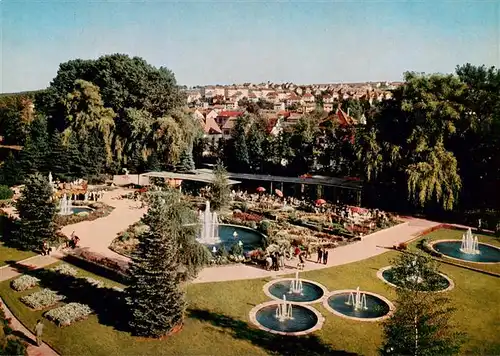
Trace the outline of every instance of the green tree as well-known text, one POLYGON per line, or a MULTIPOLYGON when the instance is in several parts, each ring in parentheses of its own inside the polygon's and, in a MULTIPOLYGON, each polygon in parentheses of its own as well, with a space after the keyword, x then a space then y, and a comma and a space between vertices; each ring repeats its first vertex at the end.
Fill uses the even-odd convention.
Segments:
POLYGON ((221 161, 218 161, 213 171, 214 178, 210 185, 210 204, 213 209, 220 212, 223 208, 228 206, 231 200, 230 195, 231 194, 227 172, 221 161))
POLYGON ((49 137, 47 131, 47 122, 46 118, 40 115, 30 124, 30 133, 26 141, 26 143, 20 155, 20 168, 24 177, 39 172, 48 173, 48 169, 46 160, 48 153, 48 143, 49 137))
POLYGON ((11 150, 0 168, 0 182, 10 187, 20 183, 21 179, 21 167, 18 161, 14 156, 14 154, 11 150))
POLYGON ((180 284, 182 279, 182 267, 179 263, 179 242, 183 221, 182 210, 176 210, 181 202, 176 201, 177 196, 171 195, 156 195, 150 196, 150 205, 147 215, 142 219, 150 228, 149 232, 141 235, 140 243, 132 256, 132 262, 130 268, 131 281, 126 290, 126 300, 130 313, 129 325, 135 335, 151 337, 160 337, 166 335, 182 325, 184 319, 185 305, 185 293, 180 284))
POLYGON ((192 148, 187 148, 187 149, 183 151, 180 157, 179 162, 176 168, 177 171, 182 172, 187 172, 191 171, 195 169, 195 164, 194 164, 192 148))
POLYGON ((250 125, 248 131, 246 135, 246 143, 248 154, 248 158, 249 164, 247 171, 255 173, 261 173, 263 170, 267 155, 266 153, 267 149, 267 139, 266 135, 267 131, 267 125, 265 121, 262 117, 258 116, 252 116, 250 125))
POLYGON ((69 124, 64 133, 67 138, 70 135, 75 135, 81 139, 85 140, 92 136, 96 136, 103 141, 106 152, 106 159, 109 164, 113 157, 111 144, 112 140, 115 114, 111 108, 105 108, 100 93, 99 88, 95 85, 89 82, 79 79, 74 82, 75 88, 72 92, 67 95, 64 101, 66 108, 67 119, 69 124))
POLYGON ((229 159, 227 163, 231 170, 231 171, 242 172, 247 171, 250 163, 249 152, 248 150, 246 133, 249 119, 245 115, 237 119, 233 132, 232 137, 227 154, 226 158, 229 159))
POLYGON ((421 255, 415 257, 409 254, 405 254, 398 259, 394 261, 395 277, 401 282, 397 289, 396 311, 383 325, 384 331, 384 341, 379 353, 383 355, 404 355, 427 356, 458 355, 464 340, 464 334, 457 331, 455 327, 451 322, 454 310, 449 299, 445 295, 437 293, 429 293, 423 290, 433 287, 437 280, 437 268, 428 257, 421 255), (425 278, 423 282, 419 282, 417 277, 425 278))
POLYGON ((56 203, 53 198, 53 191, 46 177, 40 174, 36 174, 28 177, 21 195, 16 204, 20 219, 20 227, 16 237, 17 243, 24 248, 29 249, 39 248, 44 240, 51 241, 55 241, 56 237, 56 225, 54 221, 55 215, 57 210, 56 203))

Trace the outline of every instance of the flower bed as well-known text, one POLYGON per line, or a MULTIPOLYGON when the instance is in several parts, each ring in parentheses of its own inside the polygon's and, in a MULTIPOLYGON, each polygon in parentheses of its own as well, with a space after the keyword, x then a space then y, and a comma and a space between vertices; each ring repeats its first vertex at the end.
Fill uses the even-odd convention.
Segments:
POLYGON ((108 216, 115 208, 113 207, 101 202, 74 202, 72 206, 87 206, 93 209, 93 210, 85 214, 59 215, 57 215, 55 219, 56 223, 60 226, 64 226, 74 224, 83 221, 92 221, 104 217, 108 216))
POLYGON ((249 221, 260 222, 262 219, 262 217, 258 215, 254 214, 239 212, 235 212, 234 214, 233 212, 233 217, 240 220, 245 221, 249 221))
POLYGON ((61 301, 65 299, 65 297, 61 295, 57 294, 58 293, 47 288, 46 288, 34 293, 27 296, 22 297, 20 300, 29 307, 35 310, 41 310, 54 305, 61 301))
POLYGON ((29 275, 23 275, 13 281, 12 281, 11 285, 12 289, 13 289, 20 292, 20 291, 24 291, 32 288, 38 285, 39 281, 41 281, 37 278, 29 275))
POLYGON ((109 249, 119 254, 127 257, 131 257, 132 253, 135 249, 139 242, 138 237, 149 230, 149 227, 140 221, 139 221, 129 226, 125 231, 120 232, 116 238, 110 243, 109 249))
POLYGON ((57 325, 61 327, 65 326, 69 326, 75 322, 86 319, 93 311, 88 305, 73 302, 63 306, 50 310, 43 315, 49 320, 52 321, 57 325))
POLYGON ((61 264, 51 269, 51 271, 56 272, 63 275, 75 277, 78 273, 78 271, 74 268, 66 264, 61 264))
POLYGON ((104 287, 104 282, 100 280, 95 279, 91 277, 87 277, 83 278, 86 282, 95 287, 100 288, 104 287))

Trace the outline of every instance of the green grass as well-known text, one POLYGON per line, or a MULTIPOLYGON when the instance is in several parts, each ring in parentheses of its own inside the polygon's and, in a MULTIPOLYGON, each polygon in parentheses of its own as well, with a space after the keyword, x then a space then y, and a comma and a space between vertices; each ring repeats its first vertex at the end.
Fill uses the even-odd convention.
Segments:
MULTIPOLYGON (((253 306, 268 300, 261 288, 269 279, 250 280, 188 285, 189 315, 181 332, 163 340, 146 340, 132 337, 126 332, 117 330, 114 324, 103 319, 99 322, 97 314, 66 328, 58 328, 46 320, 45 340, 63 355, 221 355, 264 355, 272 353, 295 355, 336 354, 333 350, 343 350, 364 355, 375 355, 381 342, 381 328, 379 323, 357 322, 337 317, 327 311, 319 304, 314 305, 326 318, 323 329, 306 338, 285 338, 266 333, 249 325, 248 313, 253 306)), ((497 340, 500 329, 500 309, 497 304, 500 299, 500 279, 490 276, 443 264, 440 270, 454 280, 456 287, 448 293, 457 311, 453 320, 470 336, 461 354, 487 355, 500 354, 500 344, 497 340)), ((311 279, 323 284, 330 290, 353 288, 357 287, 384 295, 391 300, 395 300, 395 290, 376 278, 377 269, 388 265, 397 252, 392 251, 363 261, 327 269, 302 273, 303 278, 311 279)), ((12 290, 7 282, 0 283, 0 294, 15 315, 31 328, 43 312, 32 312, 19 301, 19 297, 33 291, 19 293, 12 290)), ((98 290, 89 290, 85 295, 97 299, 101 298, 98 290)), ((80 270, 82 274, 105 280, 108 285, 112 282, 80 270)))
MULTIPOLYGON (((431 241, 449 239, 456 239, 461 240, 462 236, 465 232, 461 230, 447 229, 439 229, 434 231, 415 241, 410 244, 410 249, 415 250, 417 249, 417 242, 425 238, 430 242, 431 241)), ((474 268, 486 271, 495 273, 500 274, 500 263, 492 264, 469 263, 469 262, 443 257, 442 259, 449 262, 474 268)), ((477 236, 480 243, 486 243, 500 248, 500 240, 499 238, 486 235, 476 234, 472 235, 477 236)))
POLYGON ((9 261, 19 261, 36 255, 36 254, 30 251, 24 251, 9 247, 6 246, 2 243, 0 243, 0 267, 8 264, 9 261))

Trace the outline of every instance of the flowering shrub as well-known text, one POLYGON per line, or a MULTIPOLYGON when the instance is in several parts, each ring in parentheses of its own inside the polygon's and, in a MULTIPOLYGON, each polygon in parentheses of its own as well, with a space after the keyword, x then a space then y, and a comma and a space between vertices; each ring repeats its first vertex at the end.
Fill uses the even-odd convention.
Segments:
POLYGON ((64 275, 71 276, 75 277, 78 273, 78 271, 74 268, 66 264, 61 264, 57 266, 50 270, 64 275))
POLYGON ((77 321, 85 319, 93 312, 91 308, 87 305, 73 302, 57 308, 47 311, 44 316, 49 320, 53 321, 56 325, 61 326, 68 326, 77 321))
POLYGON ((52 306, 66 298, 60 295, 53 291, 47 288, 46 288, 27 296, 22 297, 21 301, 29 307, 35 310, 40 310, 52 306))
POLYGON ((262 218, 261 216, 254 214, 240 212, 242 213, 238 213, 236 212, 232 214, 234 218, 239 219, 245 221, 250 221, 259 222, 263 219, 262 218))
POLYGON ((100 288, 104 287, 104 282, 100 280, 95 279, 91 277, 85 277, 84 279, 90 284, 95 287, 100 288))
POLYGON ((22 275, 22 276, 13 281, 12 280, 11 286, 14 290, 18 291, 22 291, 30 289, 36 286, 40 280, 38 278, 28 275, 22 275))

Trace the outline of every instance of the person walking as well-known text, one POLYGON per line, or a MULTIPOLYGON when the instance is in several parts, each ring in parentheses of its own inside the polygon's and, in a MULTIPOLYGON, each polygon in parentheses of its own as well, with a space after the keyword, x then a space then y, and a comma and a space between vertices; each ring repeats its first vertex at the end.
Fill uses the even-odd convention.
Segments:
POLYGON ((42 338, 42 337, 44 325, 41 319, 39 319, 35 327, 36 342, 39 348, 43 343, 42 338))
POLYGON ((317 263, 321 263, 322 261, 323 256, 323 252, 320 246, 317 251, 317 263))
POLYGON ((326 265, 328 261, 328 250, 325 249, 323 253, 323 264, 325 264, 326 265))

